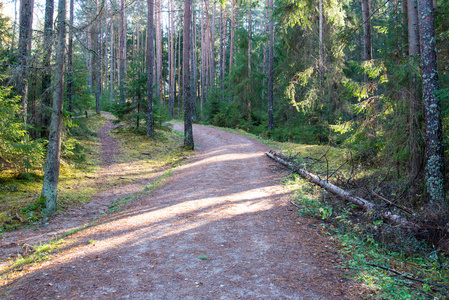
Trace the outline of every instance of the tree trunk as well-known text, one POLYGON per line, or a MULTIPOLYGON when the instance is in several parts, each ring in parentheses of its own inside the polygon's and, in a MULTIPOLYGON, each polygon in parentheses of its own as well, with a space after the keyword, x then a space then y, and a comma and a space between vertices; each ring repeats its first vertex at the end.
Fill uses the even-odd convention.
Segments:
POLYGON ((57 206, 57 190, 59 177, 60 163, 61 137, 62 128, 63 106, 64 97, 63 92, 64 55, 65 51, 65 24, 66 4, 65 0, 59 0, 58 5, 58 31, 57 35, 58 39, 55 62, 54 81, 53 104, 47 153, 43 185, 41 196, 45 201, 47 213, 51 213, 55 211, 57 206))
POLYGON ((214 88, 215 84, 215 25, 216 5, 214 1, 213 10, 213 14, 212 23, 210 26, 210 49, 209 47, 210 53, 210 62, 209 66, 210 70, 210 79, 209 84, 210 84, 209 88, 214 88))
POLYGON ((111 36, 110 41, 110 91, 110 102, 112 105, 114 98, 114 77, 115 65, 114 44, 114 21, 113 16, 114 16, 112 4, 111 2, 111 16, 110 23, 111 21, 110 28, 110 32, 111 36))
POLYGON ((203 111, 205 100, 205 78, 206 80, 205 72, 205 68, 206 64, 205 60, 206 56, 205 51, 205 35, 206 33, 204 19, 204 5, 202 2, 201 9, 201 41, 201 75, 200 73, 201 79, 201 83, 200 104, 201 118, 204 118, 203 111))
POLYGON ((154 56, 154 22, 153 18, 154 2, 153 0, 147 0, 148 12, 147 38, 147 132, 146 132, 148 136, 154 136, 153 119, 153 78, 154 56))
POLYGON ((274 104, 274 91, 273 93, 274 85, 274 41, 273 8, 273 0, 269 0, 270 13, 269 30, 270 35, 269 56, 269 77, 268 82, 269 80, 268 87, 268 130, 274 130, 274 114, 273 110, 274 104))
POLYGON ((155 13, 156 35, 156 82, 157 86, 156 93, 156 98, 159 98, 161 105, 163 104, 163 100, 162 89, 163 88, 162 81, 162 36, 161 13, 161 0, 155 0, 156 8, 155 13))
POLYGON ((95 0, 95 13, 97 17, 93 25, 93 34, 92 36, 94 52, 94 69, 95 75, 94 73, 95 93, 96 113, 100 115, 100 101, 101 81, 102 83, 101 74, 101 55, 100 50, 101 52, 100 37, 100 27, 101 29, 100 20, 101 16, 97 16, 100 12, 98 5, 98 0, 95 0))
POLYGON ((323 79, 323 32, 323 0, 319 0, 319 73, 320 81, 324 80, 323 79))
POLYGON ((196 19, 196 13, 194 9, 192 12, 192 30, 193 36, 191 40, 192 40, 193 44, 192 58, 191 73, 192 80, 191 81, 192 85, 191 85, 192 107, 192 116, 193 120, 196 120, 197 116, 197 92, 196 94, 197 88, 197 60, 198 62, 197 55, 197 42, 196 19))
POLYGON ((69 32, 68 53, 67 62, 68 66, 67 83, 67 94, 68 110, 69 112, 73 112, 72 94, 73 74, 73 36, 74 14, 74 0, 70 0, 70 4, 69 27, 69 32))
POLYGON ((28 110, 27 112, 28 82, 29 69, 28 64, 28 57, 31 50, 32 27, 33 19, 33 12, 34 0, 21 0, 20 3, 19 37, 18 43, 17 72, 16 82, 15 86, 17 94, 22 97, 21 101, 23 112, 23 119, 26 124, 27 118, 28 110))
POLYGON ((178 69, 177 73, 178 81, 178 88, 177 107, 178 107, 177 114, 177 118, 180 119, 180 115, 182 94, 183 89, 182 88, 181 69, 181 30, 179 30, 178 37, 178 69))
POLYGON ((231 73, 232 72, 234 51, 234 42, 235 22, 235 0, 231 0, 231 20, 230 39, 230 49, 229 68, 229 73, 231 73))
MULTIPOLYGON (((411 177, 415 178, 420 169, 421 163, 421 157, 418 131, 419 133, 419 124, 418 115, 422 108, 420 104, 420 98, 418 95, 417 82, 417 78, 413 76, 410 83, 410 88, 411 92, 409 97, 410 101, 409 105, 410 113, 409 119, 410 137, 410 169, 411 177)), ((411 61, 413 61, 418 58, 420 53, 419 46, 419 28, 417 0, 407 0, 408 31, 408 36, 409 54, 411 61)))
MULTIPOLYGON (((363 27, 363 57, 364 61, 370 61, 372 58, 372 49, 371 26, 370 16, 371 12, 371 0, 361 0, 362 5, 363 27)), ((365 74, 365 82, 369 82, 369 78, 367 74, 365 74)))
POLYGON ((47 130, 50 124, 51 114, 51 59, 53 40, 52 42, 53 26, 54 0, 46 0, 44 26, 43 51, 43 61, 42 84, 42 127, 45 129, 41 131, 41 138, 48 138, 46 128, 47 130))
POLYGON ((444 157, 442 135, 443 135, 440 100, 436 95, 439 88, 437 67, 433 7, 432 0, 419 0, 420 23, 421 51, 422 77, 426 140, 426 189, 428 202, 431 208, 440 216, 448 214, 448 206, 445 198, 444 157))
MULTIPOLYGON (((352 203, 362 208, 367 211, 372 211, 376 209, 376 205, 362 198, 352 195, 348 192, 332 184, 327 181, 321 179, 317 176, 303 169, 299 168, 276 155, 271 153, 266 152, 265 154, 269 157, 287 167, 291 169, 296 173, 300 175, 307 180, 342 198, 344 200, 352 203)), ((419 229, 419 226, 417 224, 410 222, 405 218, 394 214, 389 211, 380 211, 382 217, 387 220, 396 225, 403 226, 409 228, 415 229, 419 229)))
POLYGON ((224 83, 225 83, 226 61, 225 54, 226 56, 226 47, 225 43, 226 31, 226 3, 224 3, 224 4, 221 8, 221 13, 220 11, 221 19, 221 39, 220 43, 221 45, 220 58, 221 82, 220 86, 221 92, 221 100, 224 101, 225 99, 225 87, 224 83))
POLYGON ((184 111, 184 146, 189 148, 193 150, 194 148, 193 130, 192 126, 193 100, 191 88, 190 75, 190 68, 189 64, 190 60, 190 46, 191 40, 190 36, 191 26, 191 0, 185 0, 184 19, 184 34, 183 38, 184 42, 183 55, 183 81, 184 89, 183 87, 184 111))
POLYGON ((119 83, 120 89, 120 103, 124 103, 125 101, 125 92, 124 87, 125 89, 126 59, 126 34, 127 34, 126 30, 125 7, 125 0, 121 0, 120 13, 120 47, 119 51, 120 67, 119 66, 120 79, 119 83))
POLYGON ((248 15, 247 14, 248 24, 248 45, 247 56, 248 62, 247 66, 248 70, 248 88, 247 111, 248 117, 247 115, 248 120, 251 120, 252 106, 252 80, 251 59, 252 45, 251 47, 252 41, 252 11, 251 13, 252 0, 249 0, 248 15))
POLYGON ((170 5, 171 9, 170 16, 170 28, 171 26, 170 35, 170 101, 169 108, 171 117, 174 118, 174 107, 175 89, 175 85, 174 74, 175 70, 174 66, 175 62, 174 61, 175 57, 174 52, 174 29, 175 31, 174 24, 174 9, 173 0, 170 0, 170 5))

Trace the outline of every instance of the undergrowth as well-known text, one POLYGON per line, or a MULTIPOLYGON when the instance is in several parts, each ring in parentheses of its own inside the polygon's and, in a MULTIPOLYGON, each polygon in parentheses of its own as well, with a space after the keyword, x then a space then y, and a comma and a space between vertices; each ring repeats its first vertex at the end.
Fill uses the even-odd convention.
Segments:
MULTIPOLYGON (((449 278, 449 259, 431 245, 417 238, 411 233, 393 226, 383 221, 381 217, 375 214, 366 214, 354 205, 350 203, 346 203, 294 174, 285 179, 285 183, 292 191, 292 201, 297 207, 298 214, 318 219, 326 233, 338 244, 342 258, 345 263, 339 267, 349 269, 354 279, 360 282, 372 292, 369 298, 380 299, 446 299, 449 295, 449 288, 445 288, 438 285, 448 286, 449 278)), ((309 166, 324 178, 328 167, 333 170, 340 165, 343 152, 334 159, 328 159, 328 164, 321 162, 321 166, 313 165, 314 160, 309 159, 309 166)), ((379 174, 374 170, 366 170, 359 175, 354 175, 352 181, 357 182, 374 174, 379 174)), ((347 178, 351 173, 351 167, 345 169, 341 167, 340 184, 344 184, 343 178, 347 178)), ((298 161, 304 160, 297 157, 298 161)))

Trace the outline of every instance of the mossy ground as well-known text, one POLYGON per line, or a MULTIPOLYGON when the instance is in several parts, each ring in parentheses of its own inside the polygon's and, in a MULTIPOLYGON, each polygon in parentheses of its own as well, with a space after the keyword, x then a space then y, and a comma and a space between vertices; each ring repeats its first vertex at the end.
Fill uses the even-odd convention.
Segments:
MULTIPOLYGON (((89 118, 76 119, 76 128, 65 133, 65 139, 75 139, 79 147, 77 153, 69 152, 62 156, 59 185, 58 186, 58 210, 62 211, 88 202, 98 193, 114 186, 125 183, 127 175, 132 175, 133 180, 146 177, 153 172, 176 164, 183 160, 188 154, 179 147, 182 143, 182 139, 178 134, 168 131, 157 131, 155 138, 151 139, 145 136, 129 132, 113 132, 114 137, 119 140, 120 154, 116 158, 117 164, 122 164, 128 172, 122 177, 112 176, 100 181, 94 179, 98 176, 99 164, 99 140, 97 133, 104 125, 106 120, 104 116, 92 114, 89 118), (150 153, 150 155, 142 154, 142 152, 150 153)), ((3 172, 0 176, 0 238, 3 231, 11 230, 40 224, 43 220, 42 209, 38 202, 43 180, 43 167, 26 174, 19 174, 12 172, 3 172)))

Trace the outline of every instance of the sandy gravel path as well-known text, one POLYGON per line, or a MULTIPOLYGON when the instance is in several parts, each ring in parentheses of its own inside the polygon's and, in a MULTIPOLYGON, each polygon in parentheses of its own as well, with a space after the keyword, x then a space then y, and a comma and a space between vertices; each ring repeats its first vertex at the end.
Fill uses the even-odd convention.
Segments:
MULTIPOLYGON (((72 236, 67 246, 52 258, 39 265, 29 267, 23 271, 23 276, 0 288, 0 298, 11 299, 257 299, 360 299, 359 288, 355 283, 343 279, 345 275, 344 271, 333 267, 338 264, 339 257, 330 242, 320 234, 313 221, 300 218, 295 214, 286 190, 279 183, 284 171, 263 155, 269 148, 249 138, 217 129, 195 126, 194 131, 197 153, 190 163, 178 168, 166 184, 130 205, 126 210, 103 219, 101 224, 72 236)), ((176 129, 181 129, 181 124, 175 124, 176 129)))

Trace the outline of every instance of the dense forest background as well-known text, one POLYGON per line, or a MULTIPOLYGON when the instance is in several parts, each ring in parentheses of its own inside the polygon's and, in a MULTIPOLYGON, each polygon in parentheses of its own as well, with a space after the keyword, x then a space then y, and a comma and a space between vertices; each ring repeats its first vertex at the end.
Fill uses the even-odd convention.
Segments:
POLYGON ((161 128, 166 120, 188 116, 185 120, 245 130, 265 138, 309 144, 319 144, 348 149, 353 165, 386 168, 401 191, 401 203, 426 214, 426 218, 444 228, 448 205, 444 192, 446 170, 443 164, 443 149, 448 149, 449 99, 449 5, 448 1, 386 0, 337 1, 331 0, 163 1, 87 0, 35 3, 31 0, 7 2, 13 17, 0 14, 0 164, 2 173, 19 174, 42 168, 46 162, 43 195, 49 211, 54 211, 57 192, 61 143, 63 155, 80 155, 83 147, 70 139, 69 130, 75 130, 72 117, 83 115, 89 110, 113 112, 124 127, 153 136, 153 127, 161 128), (436 61, 427 55, 436 41, 436 61), (434 24, 434 30, 426 31, 429 24, 434 24))

